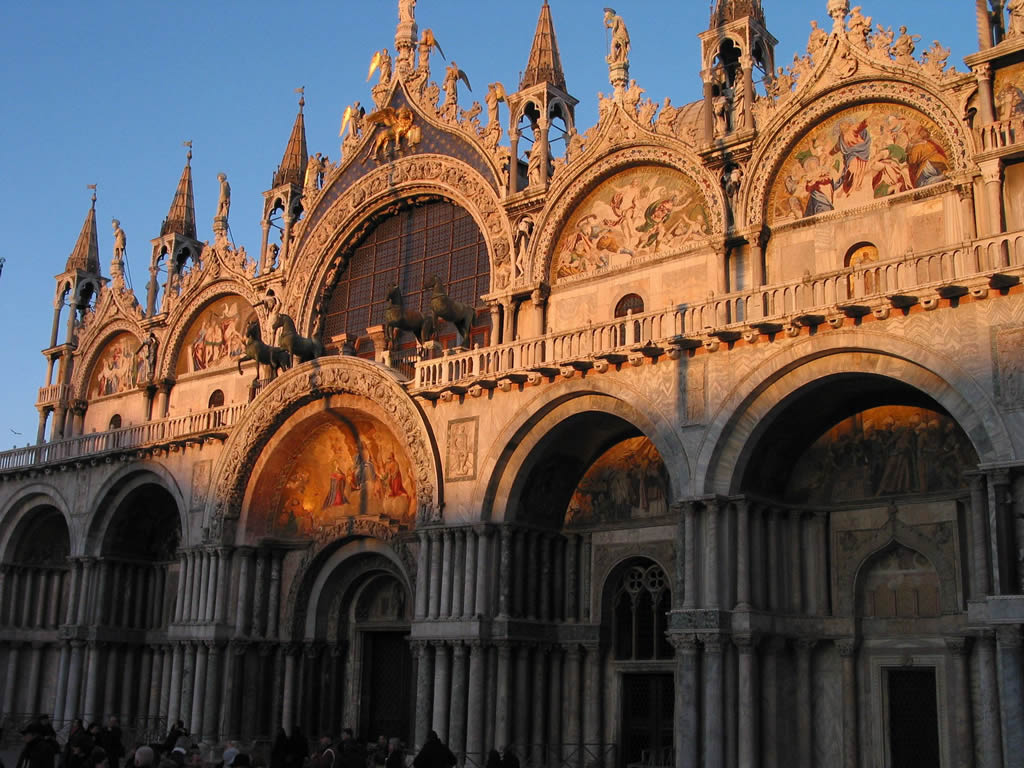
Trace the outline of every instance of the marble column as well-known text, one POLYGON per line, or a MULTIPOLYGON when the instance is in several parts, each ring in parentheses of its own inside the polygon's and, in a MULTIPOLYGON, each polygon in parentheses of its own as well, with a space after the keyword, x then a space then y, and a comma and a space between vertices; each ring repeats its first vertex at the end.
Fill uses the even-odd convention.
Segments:
MULTIPOLYGON (((73 558, 70 562, 70 583, 64 619, 64 624, 73 624, 77 615, 78 608, 80 601, 79 593, 80 589, 82 565, 80 560, 73 558)), ((0 605, 0 623, 2 623, 3 607, 0 605)))
POLYGON ((784 611, 780 586, 781 582, 781 567, 779 553, 779 511, 768 506, 765 510, 768 533, 767 538, 768 558, 767 556, 768 607, 771 611, 778 612, 784 611))
POLYGON ((492 530, 489 526, 478 526, 476 530, 476 538, 477 548, 476 563, 477 573, 475 581, 475 615, 482 617, 491 616, 492 606, 491 598, 492 572, 489 566, 491 561, 490 552, 490 542, 492 530))
POLYGON ((565 648, 565 678, 562 696, 565 725, 562 742, 563 742, 562 763, 567 768, 576 768, 580 767, 581 732, 580 706, 581 702, 580 665, 581 654, 579 645, 572 643, 565 648))
POLYGON ((802 610, 802 563, 803 557, 802 534, 802 512, 795 510, 791 510, 788 515, 789 521, 789 544, 787 554, 789 565, 789 579, 788 590, 789 602, 788 606, 790 614, 799 615, 802 610))
POLYGON ((192 575, 190 599, 190 621, 195 622, 200 621, 202 605, 202 595, 205 594, 204 587, 204 553, 201 551, 197 550, 192 553, 192 575))
POLYGON ((430 575, 429 596, 428 619, 435 619, 439 617, 441 605, 442 575, 442 552, 441 531, 433 528, 429 531, 430 547, 430 575))
POLYGON ((181 679, 181 710, 180 717, 191 732, 198 730, 198 725, 193 718, 193 709, 196 687, 197 647, 191 642, 183 643, 184 649, 181 679))
POLYGON ((197 553, 198 561, 198 569, 199 577, 197 583, 197 588, 198 594, 197 605, 198 605, 195 616, 195 621, 205 622, 208 610, 211 563, 210 551, 201 551, 197 553))
POLYGON ((705 503, 706 526, 705 555, 706 555, 705 566, 706 599, 708 607, 717 608, 720 604, 719 575, 719 533, 720 515, 722 507, 717 500, 712 500, 705 503))
POLYGON ((724 768, 724 737, 723 686, 724 682, 723 665, 723 641, 721 636, 711 635, 704 638, 704 697, 703 718, 704 768, 724 768))
POLYGON ((464 566, 463 570, 464 578, 462 586, 461 617, 470 619, 474 615, 476 595, 477 559, 477 548, 476 535, 472 528, 467 528, 463 531, 464 541, 464 566))
POLYGON ((284 656, 284 673, 281 718, 281 725, 288 735, 292 735, 297 721, 294 710, 296 682, 296 657, 298 649, 292 646, 288 646, 283 650, 284 656))
POLYGON ((737 517, 736 540, 737 563, 736 568, 737 583, 736 588, 737 601, 734 610, 739 611, 750 611, 751 607, 750 550, 750 516, 749 503, 745 500, 740 500, 735 504, 737 517))
POLYGON ((414 617, 419 620, 427 617, 428 603, 429 571, 429 548, 430 544, 427 532, 420 529, 417 533, 418 548, 417 557, 416 584, 414 601, 414 617))
POLYGON ((161 647, 161 655, 163 660, 162 669, 162 677, 159 683, 160 687, 158 711, 159 722, 163 724, 165 728, 170 724, 169 712, 170 710, 173 649, 170 645, 165 645, 161 647))
POLYGON ((41 674, 41 664, 43 648, 43 644, 39 642, 32 642, 30 646, 28 673, 28 679, 25 686, 26 698, 25 707, 28 712, 34 713, 38 710, 39 693, 41 674))
POLYGON ((182 672, 184 661, 184 649, 182 643, 174 643, 172 647, 171 672, 169 683, 168 719, 172 724, 181 718, 181 698, 182 672))
MULTIPOLYGON (((64 712, 65 719, 69 720, 77 717, 82 713, 79 707, 85 650, 85 640, 73 640, 70 642, 71 648, 68 681, 65 701, 64 712)), ((9 662, 12 657, 16 660, 16 646, 12 646, 9 662)), ((10 710, 5 708, 6 712, 10 710)))
POLYGON ((53 722, 59 726, 65 719, 65 707, 66 703, 65 698, 68 687, 68 678, 70 662, 70 647, 66 644, 60 645, 60 653, 58 665, 58 673, 53 712, 53 722))
POLYGON ((280 602, 282 561, 279 552, 272 553, 268 602, 266 636, 270 639, 276 639, 278 635, 279 625, 280 602))
POLYGON ((449 736, 448 742, 449 748, 460 758, 460 765, 464 760, 466 751, 467 719, 467 647, 460 641, 454 641, 452 645, 450 712, 449 736))
POLYGON ((859 754, 858 708, 857 693, 856 655, 857 641, 854 637, 835 641, 840 656, 842 671, 842 721, 843 731, 842 754, 842 768, 858 768, 859 754))
POLYGON ((991 583, 989 575, 987 537, 987 511, 985 478, 982 472, 968 475, 970 487, 970 544, 971 558, 970 583, 971 599, 976 600, 982 599, 989 592, 991 583))
POLYGON ((207 665, 205 683, 205 696, 202 725, 202 740, 209 743, 216 742, 218 735, 218 717, 221 705, 220 698, 222 684, 221 667, 222 645, 214 642, 209 642, 205 644, 207 651, 207 665))
POLYGON ((474 639, 470 642, 469 669, 466 734, 466 760, 478 766, 484 765, 486 753, 484 738, 484 722, 486 679, 485 649, 479 640, 474 639))
POLYGON ((219 562, 218 573, 217 594, 215 599, 214 620, 216 624, 224 624, 227 620, 229 594, 231 579, 232 550, 226 547, 220 547, 217 552, 219 562))
POLYGON ((524 597, 524 615, 529 619, 538 619, 539 593, 542 587, 541 580, 541 569, 542 565, 540 556, 541 536, 537 531, 526 532, 526 559, 520 562, 524 565, 526 572, 526 589, 524 597))
POLYGON ((499 599, 498 612, 500 617, 508 617, 512 610, 512 574, 513 566, 512 562, 513 536, 511 529, 507 526, 503 526, 500 530, 499 589, 499 599))
MULTIPOLYGON (((223 683, 218 730, 221 739, 234 739, 239 736, 237 725, 238 720, 237 713, 238 694, 237 696, 238 671, 247 646, 244 642, 232 641, 225 648, 223 656, 223 683)), ((271 722, 274 727, 281 724, 272 719, 271 722)))
POLYGON ((698 659, 699 647, 695 635, 672 634, 670 639, 675 649, 674 726, 675 768, 696 768, 700 765, 698 708, 700 693, 698 670, 698 659))
POLYGON ((565 555, 566 539, 564 535, 554 534, 552 541, 553 554, 552 559, 552 567, 553 579, 551 585, 552 593, 552 617, 554 621, 561 622, 565 620, 565 555))
POLYGON ((424 744, 431 728, 433 709, 434 687, 434 649, 427 641, 413 641, 412 646, 417 659, 417 685, 416 700, 415 745, 417 749, 424 744))
POLYGON ((559 751, 563 736, 561 728, 562 722, 561 714, 562 706, 562 649, 557 646, 548 649, 549 668, 546 682, 548 691, 547 740, 548 750, 545 756, 548 765, 556 765, 560 764, 561 755, 559 751))
POLYGON ((451 617, 452 601, 452 586, 454 566, 454 554, 453 531, 445 529, 442 534, 443 539, 442 572, 440 587, 440 595, 439 614, 440 618, 447 618, 451 617))
MULTIPOLYGON (((502 750, 511 740, 510 705, 511 693, 509 688, 510 682, 511 648, 507 641, 498 641, 497 646, 497 661, 495 695, 495 729, 494 745, 502 750)), ((505 543, 507 528, 502 528, 502 542, 505 543)))
POLYGON ((589 621, 591 617, 591 605, 590 601, 591 589, 591 576, 592 534, 589 532, 583 535, 580 555, 581 563, 581 581, 580 585, 581 621, 589 621))
POLYGON ((979 755, 983 767, 1001 766, 1003 757, 1001 727, 1001 711, 996 666, 994 633, 988 631, 981 634, 975 641, 979 674, 979 688, 978 695, 979 711, 976 718, 979 732, 979 755))
MULTIPOLYGON (((132 695, 136 693, 136 705, 135 710, 137 718, 142 722, 151 721, 149 725, 155 725, 158 716, 159 708, 158 700, 159 694, 159 685, 162 675, 161 656, 159 648, 144 646, 139 652, 139 678, 136 692, 134 683, 129 684, 129 674, 125 675, 125 683, 122 693, 122 712, 127 714, 128 709, 125 705, 130 702, 132 695)), ((129 664, 131 658, 129 654, 129 664)))
MULTIPOLYGON (((252 549, 246 547, 236 550, 239 558, 238 593, 235 621, 235 636, 243 636, 248 634, 250 581, 249 576, 249 571, 252 549)), ((285 728, 291 728, 293 724, 288 724, 285 728)))
POLYGON ((683 609, 697 608, 696 559, 696 548, 695 537, 697 508, 695 503, 687 501, 684 505, 684 535, 683 550, 684 554, 683 593, 683 609))
POLYGON ((216 615, 216 606, 217 598, 221 591, 219 587, 219 583, 228 581, 220 571, 221 567, 220 554, 218 550, 211 550, 206 554, 210 564, 206 592, 206 609, 204 613, 204 620, 207 622, 214 622, 216 615))
POLYGON ((87 653, 84 702, 82 716, 87 723, 96 720, 99 714, 97 710, 97 700, 99 696, 99 670, 100 644, 94 641, 88 641, 87 653))
POLYGON ((738 715, 737 720, 738 740, 738 768, 757 768, 760 764, 760 750, 758 720, 759 712, 759 693, 757 663, 757 637, 748 635, 735 635, 732 640, 738 651, 738 715))
POLYGON ((1003 625, 997 628, 997 642, 999 683, 1002 718, 1003 754, 1007 757, 1018 756, 1012 759, 1024 758, 1024 677, 1022 677, 1022 635, 1020 626, 1012 625, 1003 625))
POLYGON ((511 575, 511 596, 510 615, 522 618, 525 614, 525 602, 526 582, 524 568, 528 557, 525 540, 526 532, 522 530, 513 530, 511 542, 512 546, 511 575))
POLYGON ((104 670, 105 682, 103 698, 97 716, 101 721, 103 712, 113 713, 117 711, 114 707, 114 700, 116 695, 118 678, 123 674, 120 649, 115 645, 109 645, 105 651, 106 661, 104 670))
POLYGON ((176 623, 180 623, 184 620, 185 604, 185 598, 187 575, 187 553, 179 553, 179 565, 175 606, 172 620, 176 623))
MULTIPOLYGON (((545 706, 547 687, 547 674, 546 665, 548 650, 546 646, 539 646, 534 649, 532 656, 533 682, 531 700, 532 719, 529 743, 531 747, 532 765, 543 765, 545 759, 544 746, 546 737, 545 730, 546 717, 545 706)), ((542 547, 543 539, 538 535, 542 547)))
POLYGON ((552 537, 545 533, 538 534, 540 553, 540 573, 538 617, 541 621, 551 621, 551 599, 554 583, 552 561, 552 537))
POLYGON ((433 641, 434 655, 433 728, 446 744, 449 740, 449 732, 450 712, 449 708, 450 694, 450 658, 448 645, 443 641, 433 641))
MULTIPOLYGON (((952 707, 951 713, 954 733, 954 764, 963 768, 973 768, 975 763, 971 694, 969 679, 969 667, 968 660, 971 644, 971 637, 945 637, 945 643, 952 657, 952 676, 948 700, 952 707)), ((843 768, 856 768, 856 764, 847 762, 843 768)))
POLYGON ((761 646, 762 650, 761 723, 762 761, 764 768, 778 768, 779 762, 778 746, 779 738, 778 720, 780 715, 779 698, 779 656, 786 646, 784 638, 773 636, 762 639, 761 646))
POLYGON ((78 599, 77 619, 76 623, 80 625, 84 625, 88 622, 90 598, 94 560, 91 558, 82 558, 81 563, 80 591, 78 599))
POLYGON ((264 613, 265 601, 265 583, 267 559, 268 555, 267 550, 257 550, 255 554, 255 568, 253 592, 251 632, 255 637, 263 637, 265 633, 264 613))
POLYGON ((583 737, 584 745, 584 765, 603 766, 601 722, 601 714, 603 710, 603 700, 601 686, 601 653, 599 645, 587 645, 585 659, 584 714, 583 737))
POLYGON ((579 542, 580 538, 578 534, 568 534, 566 538, 565 553, 565 618, 568 623, 576 623, 579 615, 579 579, 578 560, 579 542))
POLYGON ((813 731, 813 707, 812 651, 817 641, 812 638, 798 638, 796 642, 797 668, 796 709, 798 756, 798 767, 803 768, 812 768, 814 736, 813 731))
POLYGON ((512 725, 512 739, 520 748, 519 757, 524 760, 528 760, 528 755, 525 751, 529 742, 530 714, 532 710, 531 689, 531 679, 529 671, 530 653, 529 647, 524 644, 516 648, 514 665, 513 683, 510 687, 514 700, 514 705, 512 725))

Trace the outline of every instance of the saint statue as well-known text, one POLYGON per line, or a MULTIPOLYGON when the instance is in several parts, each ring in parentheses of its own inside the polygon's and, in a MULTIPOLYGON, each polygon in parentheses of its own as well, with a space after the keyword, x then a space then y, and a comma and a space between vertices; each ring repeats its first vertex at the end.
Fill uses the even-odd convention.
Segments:
POLYGON ((220 172, 217 177, 220 183, 220 188, 217 211, 217 217, 221 217, 227 219, 229 212, 231 191, 228 183, 226 174, 220 172))
POLYGON ((126 237, 124 232, 120 225, 120 221, 116 218, 112 220, 112 226, 114 234, 114 262, 120 264, 124 258, 126 246, 126 237))
POLYGON ((415 23, 414 13, 415 11, 416 0, 399 0, 398 9, 400 23, 415 23))
POLYGON ((630 49, 630 40, 627 28, 623 19, 610 8, 605 8, 604 27, 611 30, 611 44, 608 64, 621 64, 628 63, 628 57, 630 49))

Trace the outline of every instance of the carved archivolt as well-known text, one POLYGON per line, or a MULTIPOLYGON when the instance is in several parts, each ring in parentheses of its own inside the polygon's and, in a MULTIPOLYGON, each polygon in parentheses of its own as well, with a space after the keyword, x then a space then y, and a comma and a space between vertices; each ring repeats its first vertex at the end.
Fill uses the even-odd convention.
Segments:
POLYGON ((548 199, 555 202, 545 213, 528 255, 529 263, 526 273, 538 282, 546 280, 551 267, 552 252, 562 230, 572 213, 589 192, 601 182, 617 173, 639 165, 658 165, 681 171, 703 195, 709 215, 708 224, 712 234, 710 240, 722 237, 725 218, 724 200, 718 180, 710 175, 696 160, 670 148, 649 146, 635 146, 617 150, 583 168, 579 174, 558 189, 553 189, 548 199))
POLYGON ((297 367, 273 381, 246 411, 245 417, 234 429, 214 470, 215 488, 208 503, 207 518, 214 533, 222 530, 224 519, 238 519, 251 470, 263 448, 288 417, 306 404, 334 394, 349 394, 370 399, 386 414, 388 427, 397 435, 403 435, 408 442, 408 457, 413 469, 419 522, 439 519, 439 468, 433 440, 423 416, 392 372, 359 358, 338 356, 321 358, 297 367))
POLYGON ((345 251, 364 230, 363 223, 383 207, 411 197, 430 196, 447 198, 464 209, 473 217, 481 231, 488 248, 493 289, 501 274, 508 273, 511 236, 511 227, 493 187, 474 169, 461 161, 438 155, 419 155, 400 159, 376 169, 353 184, 329 209, 309 232, 304 233, 297 247, 293 268, 295 274, 309 276, 308 280, 294 281, 285 305, 307 334, 320 314, 324 291, 336 281, 342 268, 345 251))
POLYGON ((748 223, 759 227, 765 220, 769 194, 778 171, 792 149, 806 133, 825 118, 847 107, 876 103, 892 103, 905 105, 921 113, 932 120, 944 134, 949 151, 949 158, 954 176, 969 170, 970 138, 966 135, 960 122, 948 105, 937 96, 919 87, 900 81, 874 79, 850 84, 825 94, 805 106, 796 104, 772 121, 777 127, 777 131, 764 133, 765 150, 753 162, 746 178, 751 180, 745 191, 745 209, 748 213, 748 223))
MULTIPOLYGON (((170 330, 165 343, 161 344, 162 348, 158 350, 159 357, 157 366, 158 380, 162 379, 173 378, 180 349, 187 332, 197 317, 209 303, 224 296, 237 295, 256 307, 257 313, 261 321, 261 325, 265 326, 265 312, 259 305, 261 298, 247 284, 231 280, 212 283, 191 297, 185 302, 176 306, 167 321, 167 326, 170 330)), ((268 338, 268 328, 262 327, 263 338, 268 338)))

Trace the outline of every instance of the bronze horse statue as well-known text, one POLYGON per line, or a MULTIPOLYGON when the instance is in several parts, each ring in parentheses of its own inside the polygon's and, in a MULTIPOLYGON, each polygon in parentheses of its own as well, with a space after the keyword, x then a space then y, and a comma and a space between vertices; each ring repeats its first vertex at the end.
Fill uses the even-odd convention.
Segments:
POLYGON ((278 340, 281 348, 289 353, 293 365, 297 359, 299 363, 307 362, 316 358, 325 356, 326 352, 325 347, 319 340, 298 335, 294 322, 288 314, 278 314, 272 325, 273 330, 282 329, 278 340))
POLYGON ((454 324, 458 335, 458 346, 468 346, 469 334, 476 316, 476 311, 472 306, 459 302, 450 298, 442 284, 439 276, 435 275, 429 285, 433 290, 430 305, 435 329, 439 328, 441 319, 447 320, 454 324))
POLYGON ((402 331, 409 331, 414 335, 420 347, 433 337, 435 327, 432 315, 424 315, 418 311, 405 309, 403 296, 399 285, 392 285, 389 289, 387 295, 388 302, 385 311, 385 349, 394 349, 402 331))
POLYGON ((257 362, 257 379, 259 378, 258 365, 263 363, 272 367, 272 376, 276 376, 278 371, 289 367, 290 355, 286 350, 265 344, 262 339, 258 320, 253 319, 247 326, 245 352, 238 360, 238 374, 243 375, 242 365, 243 361, 252 360, 257 362))

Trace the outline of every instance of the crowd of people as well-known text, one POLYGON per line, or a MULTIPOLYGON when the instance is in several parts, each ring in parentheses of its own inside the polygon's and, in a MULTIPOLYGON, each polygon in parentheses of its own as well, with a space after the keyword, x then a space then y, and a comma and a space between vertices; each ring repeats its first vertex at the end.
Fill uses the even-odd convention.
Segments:
MULTIPOLYGON (((322 735, 311 751, 309 741, 298 725, 289 736, 281 727, 274 740, 267 761, 262 755, 245 752, 237 743, 229 742, 217 761, 206 760, 181 720, 175 723, 161 742, 136 744, 130 752, 124 747, 124 735, 116 717, 110 717, 105 726, 95 722, 86 727, 81 718, 73 720, 65 738, 55 731, 47 715, 39 715, 21 729, 24 745, 14 768, 452 768, 459 762, 435 731, 430 732, 419 752, 409 760, 400 738, 379 736, 376 742, 368 745, 356 739, 352 729, 346 727, 340 741, 322 735)), ((484 768, 521 768, 513 749, 506 747, 503 755, 493 748, 489 753, 484 768)))

